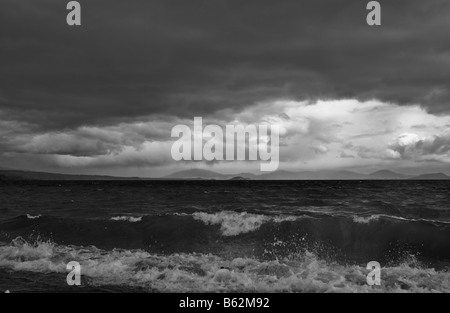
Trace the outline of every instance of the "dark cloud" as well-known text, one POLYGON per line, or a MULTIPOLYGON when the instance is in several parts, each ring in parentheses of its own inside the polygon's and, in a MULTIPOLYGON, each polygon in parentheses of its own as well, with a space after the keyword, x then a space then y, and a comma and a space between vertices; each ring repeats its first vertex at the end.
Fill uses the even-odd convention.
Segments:
POLYGON ((57 130, 89 125, 112 124, 125 119, 142 119, 150 115, 189 117, 196 115, 210 115, 225 109, 240 110, 259 101, 281 98, 305 99, 354 97, 363 100, 373 97, 402 104, 417 103, 425 106, 434 113, 448 112, 450 96, 450 42, 448 38, 450 2, 446 0, 412 0, 382 1, 382 27, 370 27, 365 24, 367 0, 302 1, 298 0, 135 0, 125 1, 113 0, 79 1, 82 6, 82 27, 74 28, 66 25, 66 0, 2 0, 0 15, 0 110, 12 120, 26 122, 41 130, 57 130))

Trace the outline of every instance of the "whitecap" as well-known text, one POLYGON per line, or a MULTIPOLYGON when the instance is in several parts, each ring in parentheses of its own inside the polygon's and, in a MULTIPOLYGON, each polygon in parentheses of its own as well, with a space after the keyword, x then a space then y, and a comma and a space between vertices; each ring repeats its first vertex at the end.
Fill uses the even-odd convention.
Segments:
POLYGON ((235 236, 255 231, 259 229, 264 223, 271 222, 277 223, 297 221, 300 217, 292 216, 271 216, 255 214, 244 212, 241 213, 229 211, 223 211, 216 213, 197 212, 192 215, 195 220, 201 221, 207 225, 221 225, 221 231, 223 236, 235 236))
POLYGON ((362 216, 357 216, 353 217, 353 221, 356 223, 363 224, 368 224, 375 221, 378 221, 380 217, 379 215, 373 215, 371 216, 366 217, 362 216))
POLYGON ((7 268, 14 271, 28 271, 44 273, 66 273, 66 261, 75 260, 81 264, 83 276, 90 278, 90 283, 99 286, 106 285, 129 286, 147 288, 151 291, 170 292, 362 292, 450 292, 450 273, 433 269, 416 266, 411 261, 395 266, 382 268, 382 285, 378 287, 367 286, 366 278, 369 271, 364 266, 356 265, 340 264, 319 259, 315 254, 307 252, 285 259, 264 261, 251 258, 226 259, 210 254, 186 254, 156 255, 140 250, 131 251, 116 249, 109 251, 101 250, 94 247, 82 247, 58 245, 47 242, 29 244, 20 239, 8 246, 0 247, 0 268, 7 268))
POLYGON ((38 219, 42 217, 40 214, 35 216, 28 214, 27 213, 27 218, 30 219, 35 220, 33 219, 38 219))
POLYGON ((117 217, 112 217, 111 220, 116 221, 123 221, 133 223, 141 222, 142 221, 142 217, 123 216, 122 216, 115 216, 117 217))

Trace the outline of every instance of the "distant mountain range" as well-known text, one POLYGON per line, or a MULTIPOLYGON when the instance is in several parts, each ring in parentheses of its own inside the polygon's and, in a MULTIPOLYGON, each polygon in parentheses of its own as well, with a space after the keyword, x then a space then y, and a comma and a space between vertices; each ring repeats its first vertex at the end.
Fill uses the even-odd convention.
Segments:
POLYGON ((99 180, 140 180, 140 178, 125 178, 109 176, 93 175, 80 175, 60 174, 56 173, 36 172, 31 171, 9 170, 0 170, 0 181, 5 180, 82 180, 86 181, 99 180))
POLYGON ((121 177, 94 175, 76 175, 52 173, 27 171, 0 169, 0 181, 9 180, 79 180, 83 181, 112 180, 450 180, 450 176, 443 173, 437 173, 425 174, 417 176, 409 176, 397 173, 390 170, 382 170, 369 174, 363 174, 350 171, 304 171, 300 172, 280 170, 275 172, 258 175, 249 173, 229 174, 222 174, 211 171, 199 169, 186 170, 177 172, 162 178, 121 177))
POLYGON ((416 176, 409 179, 420 180, 446 180, 450 179, 450 176, 446 175, 442 173, 434 173, 430 174, 425 174, 418 176, 416 176))
POLYGON ((254 180, 258 179, 259 176, 249 173, 241 173, 236 175, 228 174, 222 174, 211 171, 199 169, 192 169, 190 170, 186 170, 174 173, 163 178, 166 179, 210 179, 223 180, 227 180, 235 178, 236 179, 240 178, 241 179, 254 180))
POLYGON ((275 172, 258 175, 248 173, 230 174, 220 174, 212 171, 196 169, 177 172, 163 178, 165 179, 176 180, 203 180, 207 179, 211 180, 450 180, 450 176, 440 173, 426 174, 418 176, 411 176, 405 175, 388 170, 382 170, 369 174, 363 174, 350 171, 305 171, 299 172, 279 170, 275 172))

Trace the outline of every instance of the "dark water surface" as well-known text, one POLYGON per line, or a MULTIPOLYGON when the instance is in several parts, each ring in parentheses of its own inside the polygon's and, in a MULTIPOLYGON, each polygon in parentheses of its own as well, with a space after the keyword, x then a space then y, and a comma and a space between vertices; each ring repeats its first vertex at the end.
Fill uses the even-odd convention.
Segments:
POLYGON ((0 181, 0 290, 23 291, 66 291, 68 287, 65 282, 66 264, 73 260, 81 263, 84 282, 81 291, 150 291, 163 292, 186 291, 233 291, 316 292, 335 291, 364 292, 369 291, 450 292, 450 276, 448 272, 450 257, 450 181, 214 181, 42 182, 0 181), (383 264, 383 285, 375 290, 367 285, 365 264, 374 260, 383 264))

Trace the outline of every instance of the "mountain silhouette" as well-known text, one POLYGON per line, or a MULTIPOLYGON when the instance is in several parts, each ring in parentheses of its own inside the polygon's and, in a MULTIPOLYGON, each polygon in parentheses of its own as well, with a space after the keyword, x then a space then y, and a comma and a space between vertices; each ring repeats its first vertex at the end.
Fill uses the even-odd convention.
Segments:
POLYGON ((412 180, 449 180, 450 178, 450 176, 448 176, 443 173, 433 173, 429 174, 425 174, 417 176, 410 178, 412 180))
POLYGON ((408 178, 408 176, 394 172, 390 170, 385 170, 380 170, 373 173, 369 175, 371 178, 376 179, 403 179, 408 178))
POLYGON ((449 180, 450 176, 443 173, 433 173, 416 176, 409 176, 397 173, 390 170, 381 170, 367 175, 351 171, 341 170, 343 171, 305 171, 297 172, 293 171, 281 170, 269 173, 263 173, 259 175, 248 173, 228 174, 224 174, 202 169, 190 169, 173 173, 167 176, 160 178, 130 177, 122 177, 95 175, 76 175, 56 173, 41 172, 14 170, 0 170, 0 181, 11 180, 88 180, 94 181, 97 180, 396 180, 402 180, 406 179, 413 180, 449 180))

